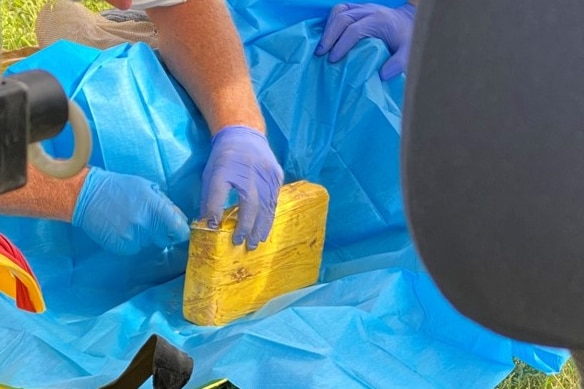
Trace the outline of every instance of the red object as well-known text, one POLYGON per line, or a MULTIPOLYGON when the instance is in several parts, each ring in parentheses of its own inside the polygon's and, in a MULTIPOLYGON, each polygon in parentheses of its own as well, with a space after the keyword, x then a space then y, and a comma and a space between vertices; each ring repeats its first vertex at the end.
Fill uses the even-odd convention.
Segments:
MULTIPOLYGON (((0 253, 15 263, 24 270, 39 284, 24 256, 16 246, 10 242, 7 238, 0 234, 0 253)), ((32 312, 37 312, 32 301, 28 290, 22 281, 15 276, 16 288, 16 303, 18 308, 32 312)))

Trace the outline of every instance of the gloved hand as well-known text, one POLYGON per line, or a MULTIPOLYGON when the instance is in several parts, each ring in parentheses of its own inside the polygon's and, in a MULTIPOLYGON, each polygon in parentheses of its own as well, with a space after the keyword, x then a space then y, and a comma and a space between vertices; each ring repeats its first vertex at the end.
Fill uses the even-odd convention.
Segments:
POLYGON ((223 216, 224 204, 230 190, 234 187, 238 193, 239 203, 238 223, 234 232, 232 240, 235 245, 240 245, 246 239, 248 249, 252 250, 256 248, 260 241, 266 241, 272 226, 277 199, 283 180, 283 172, 274 155, 265 136, 256 130, 241 126, 230 126, 222 129, 213 137, 211 153, 203 174, 201 202, 201 218, 207 219, 208 228, 217 228, 223 216))
POLYGON ((347 4, 338 4, 332 9, 322 37, 315 51, 316 55, 320 56, 330 52, 329 61, 334 63, 342 59, 352 47, 356 45, 361 39, 369 37, 381 39, 387 46, 392 56, 385 62, 380 71, 380 78, 385 81, 405 71, 407 66, 413 31, 416 7, 410 3, 395 9, 375 4, 347 4))
POLYGON ((185 241, 190 238, 190 230, 186 216, 161 192, 157 184, 140 177, 110 172, 97 168, 92 168, 88 173, 77 200, 72 219, 72 224, 83 229, 87 235, 107 250, 117 255, 129 255, 134 254, 153 243, 162 248, 185 241))

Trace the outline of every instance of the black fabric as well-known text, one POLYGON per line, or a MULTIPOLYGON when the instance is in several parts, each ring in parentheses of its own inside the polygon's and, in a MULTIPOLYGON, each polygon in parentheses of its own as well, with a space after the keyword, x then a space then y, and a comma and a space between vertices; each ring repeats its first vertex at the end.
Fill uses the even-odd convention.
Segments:
POLYGON ((464 314, 487 327, 511 337, 541 344, 584 349, 584 199, 584 63, 584 22, 584 2, 578 0, 482 1, 456 0, 444 1, 422 0, 418 10, 406 90, 402 152, 404 198, 410 228, 419 253, 442 292, 464 314))
POLYGON ((135 356, 129 365, 119 378, 100 389, 137 389, 149 378, 153 375, 153 389, 179 389, 184 387, 190 378, 193 370, 194 362, 187 354, 168 343, 166 340, 156 335, 152 335, 135 356))

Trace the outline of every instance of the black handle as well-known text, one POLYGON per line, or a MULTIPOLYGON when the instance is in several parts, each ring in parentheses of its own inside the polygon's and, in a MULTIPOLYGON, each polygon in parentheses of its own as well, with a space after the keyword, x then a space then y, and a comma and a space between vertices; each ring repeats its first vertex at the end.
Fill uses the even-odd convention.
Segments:
POLYGON ((5 78, 5 82, 9 82, 12 80, 18 81, 26 91, 28 103, 30 108, 30 130, 28 142, 32 143, 53 137, 58 135, 68 121, 68 98, 58 80, 48 72, 41 70, 34 70, 9 76, 5 78))

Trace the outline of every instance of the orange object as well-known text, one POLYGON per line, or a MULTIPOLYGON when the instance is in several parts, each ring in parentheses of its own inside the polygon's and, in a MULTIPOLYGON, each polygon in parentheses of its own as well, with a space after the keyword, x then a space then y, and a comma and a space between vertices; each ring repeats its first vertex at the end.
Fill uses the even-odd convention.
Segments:
POLYGON ((45 311, 45 305, 40 286, 29 265, 21 252, 7 238, 0 234, 0 291, 6 294, 16 300, 17 307, 30 312, 41 313, 45 311))

